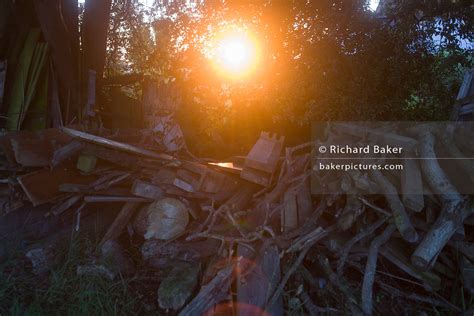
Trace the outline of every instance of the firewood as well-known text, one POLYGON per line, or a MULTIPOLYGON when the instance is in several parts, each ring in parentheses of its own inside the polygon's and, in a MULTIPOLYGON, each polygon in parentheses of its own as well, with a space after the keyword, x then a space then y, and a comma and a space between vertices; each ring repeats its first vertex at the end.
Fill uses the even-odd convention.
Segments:
MULTIPOLYGON (((280 271, 280 260, 278 250, 275 246, 266 247, 262 246, 261 252, 253 265, 251 258, 247 259, 245 255, 238 263, 237 267, 237 271, 243 271, 237 274, 237 301, 240 303, 237 306, 237 315, 245 315, 245 309, 239 308, 242 304, 249 305, 256 309, 263 310, 267 301, 275 290, 279 283, 281 278, 280 271), (246 265, 251 265, 250 271, 246 271, 246 265)), ((279 315, 283 314, 283 303, 281 295, 272 306, 268 306, 265 310, 273 315, 279 315)), ((240 245, 238 255, 240 257, 246 248, 240 245)))
POLYGON ((179 242, 175 241, 173 242, 151 239, 145 241, 140 250, 142 257, 146 264, 152 267, 159 268, 165 267, 170 264, 178 260, 179 261, 191 262, 195 263, 213 255, 218 251, 220 243, 216 240, 208 239, 202 241, 192 242, 179 242))
POLYGON ((108 139, 103 137, 90 134, 80 131, 64 127, 60 129, 66 134, 72 137, 100 145, 110 148, 120 150, 129 153, 156 159, 168 161, 173 161, 177 159, 169 155, 164 154, 160 154, 144 149, 134 146, 108 139))
POLYGON ((178 315, 183 316, 198 316, 203 315, 214 306, 226 298, 229 293, 231 284, 234 278, 234 265, 232 264, 227 267, 220 270, 214 278, 207 284, 201 287, 200 291, 192 301, 182 309, 178 315))
POLYGON ((100 242, 98 246, 102 246, 106 241, 115 239, 120 235, 123 229, 127 224, 132 217, 136 208, 137 208, 139 204, 134 202, 126 202, 113 222, 100 242))
POLYGON ((347 282, 344 278, 337 275, 332 269, 329 262, 328 258, 322 254, 318 255, 318 260, 319 264, 322 268, 324 273, 332 284, 336 287, 345 295, 346 299, 345 303, 347 307, 351 312, 352 315, 364 315, 360 307, 357 299, 355 294, 355 290, 349 286, 347 282))
POLYGON ((362 285, 361 304, 362 309, 365 315, 372 315, 373 311, 372 299, 373 295, 373 286, 376 270, 377 260, 379 248, 387 241, 396 229, 396 228, 393 224, 389 224, 386 228, 381 235, 377 236, 373 241, 370 246, 362 285))
POLYGON ((179 200, 172 198, 163 198, 143 207, 134 219, 134 227, 138 234, 142 235, 146 239, 159 239, 166 240, 174 238, 183 232, 188 224, 189 220, 189 212, 186 206, 179 200))
POLYGON ((402 248, 394 242, 390 242, 389 244, 384 247, 380 248, 379 251, 383 257, 390 261, 394 264, 399 268, 409 275, 423 282, 426 290, 431 291, 438 291, 441 287, 441 278, 437 275, 431 272, 427 271, 420 271, 412 266, 408 256, 405 255, 402 248))
POLYGON ((392 211, 395 224, 398 230, 406 241, 413 243, 418 240, 418 235, 415 229, 412 224, 403 204, 400 200, 396 188, 383 176, 381 172, 377 170, 371 171, 371 175, 377 183, 383 192, 386 199, 392 211))
POLYGON ((362 202, 358 198, 355 194, 349 194, 346 198, 346 204, 340 218, 339 217, 338 224, 339 228, 343 231, 349 229, 353 225, 357 218, 363 213, 364 209, 362 202))
POLYGON ((459 193, 449 180, 436 160, 436 154, 434 148, 435 139, 433 133, 426 129, 419 133, 419 145, 420 155, 424 158, 422 161, 422 171, 428 183, 435 193, 440 195, 443 205, 442 211, 428 233, 413 253, 411 259, 415 266, 422 269, 427 269, 430 264, 434 261, 436 257, 463 222, 474 210, 459 193))

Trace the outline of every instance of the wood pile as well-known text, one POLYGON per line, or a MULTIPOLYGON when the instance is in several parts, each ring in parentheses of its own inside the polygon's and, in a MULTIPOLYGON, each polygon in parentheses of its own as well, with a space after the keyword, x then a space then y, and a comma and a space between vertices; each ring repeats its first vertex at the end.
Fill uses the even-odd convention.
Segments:
POLYGON ((474 182, 473 143, 459 143, 457 129, 446 132, 423 124, 402 135, 390 129, 371 130, 348 124, 332 124, 321 139, 294 147, 284 147, 284 138, 264 132, 246 157, 237 157, 221 162, 192 157, 183 148, 172 153, 150 139, 148 131, 134 130, 83 130, 68 128, 6 133, 0 140, 4 159, 2 164, 0 238, 7 239, 19 222, 27 226, 29 242, 24 251, 36 274, 45 274, 54 260, 55 246, 73 231, 95 231, 100 233, 95 261, 76 267, 79 275, 100 275, 107 279, 126 278, 145 269, 167 271, 153 294, 157 309, 180 315, 226 314, 251 315, 282 315, 290 312, 311 315, 320 313, 369 315, 383 313, 418 313, 424 311, 468 313, 474 288, 473 204, 471 196, 460 191, 437 158, 437 152, 442 150, 452 157, 465 157, 456 161, 457 175, 474 182), (324 174, 313 167, 325 156, 317 151, 319 146, 331 146, 339 137, 350 137, 357 142, 382 138, 409 145, 409 154, 424 158, 398 157, 405 169, 399 173, 375 170, 324 174), (329 190, 326 194, 316 194, 312 186, 329 190), (456 296, 466 297, 464 306, 452 298, 456 296), (102 218, 101 231, 92 216, 102 218), (130 258, 130 248, 134 248, 139 258, 130 258), (105 210, 121 208, 112 215, 105 210))

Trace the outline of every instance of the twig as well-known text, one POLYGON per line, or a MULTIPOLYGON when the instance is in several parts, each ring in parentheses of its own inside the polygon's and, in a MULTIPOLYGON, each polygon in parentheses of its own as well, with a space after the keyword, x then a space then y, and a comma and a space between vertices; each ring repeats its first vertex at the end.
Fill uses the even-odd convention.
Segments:
POLYGON ((383 231, 383 233, 374 239, 370 246, 366 265, 365 269, 363 282, 362 289, 362 301, 361 305, 363 310, 366 315, 372 315, 373 307, 372 299, 373 293, 373 286, 375 275, 377 262, 378 252, 379 247, 385 243, 389 239, 396 229, 395 225, 391 224, 383 231))
POLYGON ((343 272, 343 268, 350 251, 354 245, 360 241, 368 236, 372 235, 376 230, 386 222, 387 218, 382 218, 372 224, 366 229, 362 231, 357 234, 344 245, 338 252, 339 259, 337 263, 337 273, 340 277, 343 272))
POLYGON ((389 217, 393 215, 392 214, 381 208, 370 202, 366 199, 362 197, 358 197, 360 201, 361 201, 366 205, 373 209, 374 210, 379 212, 389 217))
POLYGON ((347 306, 351 311, 352 315, 363 315, 362 311, 359 306, 358 301, 354 295, 354 291, 347 283, 343 277, 336 275, 330 266, 328 258, 321 253, 318 257, 319 263, 323 269, 323 270, 330 282, 340 290, 345 296, 347 300, 347 306))
POLYGON ((335 229, 336 225, 334 225, 324 229, 326 228, 319 227, 305 235, 304 235, 293 242, 292 245, 284 252, 288 253, 300 250, 305 248, 309 245, 313 245, 314 244, 318 241, 325 237, 332 231, 335 229))
POLYGON ((434 298, 420 295, 415 293, 406 294, 406 293, 396 288, 381 282, 377 282, 381 288, 382 288, 392 295, 401 296, 399 297, 404 297, 410 300, 426 303, 432 306, 440 306, 454 310, 460 313, 462 312, 462 309, 448 301, 442 297, 438 300, 434 298))
POLYGON ((284 288, 291 276, 297 269, 301 264, 312 245, 313 244, 310 244, 305 247, 301 252, 295 261, 287 272, 282 279, 279 285, 271 297, 268 301, 266 305, 267 308, 273 306, 281 295, 282 295, 284 288))

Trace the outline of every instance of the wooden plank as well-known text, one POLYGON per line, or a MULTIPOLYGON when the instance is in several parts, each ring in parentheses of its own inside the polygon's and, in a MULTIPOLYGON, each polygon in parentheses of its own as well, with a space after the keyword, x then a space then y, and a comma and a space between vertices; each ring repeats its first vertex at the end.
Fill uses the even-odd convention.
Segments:
POLYGON ((103 195, 124 196, 129 196, 129 189, 120 187, 108 188, 104 190, 95 190, 88 184, 78 184, 68 183, 60 184, 59 189, 61 192, 72 193, 81 193, 91 195, 103 195))
POLYGON ((170 155, 157 153, 149 150, 144 149, 134 146, 128 144, 122 143, 98 136, 68 128, 64 127, 61 129, 67 134, 73 137, 110 148, 115 149, 129 153, 151 158, 162 160, 171 161, 178 161, 174 157, 170 155))
POLYGON ((8 151, 12 150, 15 162, 27 167, 38 167, 49 166, 54 156, 55 149, 59 146, 66 144, 71 141, 70 137, 63 133, 58 129, 47 129, 35 132, 27 131, 22 131, 10 133, 4 136, 5 141, 2 142, 2 146, 8 151), (6 146, 5 142, 9 142, 11 146, 6 146))
POLYGON ((165 196, 164 191, 159 187, 147 182, 139 180, 135 180, 132 187, 131 192, 133 194, 137 196, 154 199, 159 199, 165 196))
POLYGON ((196 296, 178 315, 182 316, 195 315, 205 315, 207 311, 225 299, 229 294, 231 284, 234 278, 233 273, 235 266, 230 264, 229 266, 219 271, 217 274, 208 284, 204 285, 196 296))
POLYGON ((55 216, 59 215, 65 211, 70 208, 81 199, 83 195, 81 194, 76 194, 70 197, 58 204, 51 208, 50 213, 54 214, 55 216))
POLYGON ((248 167, 264 171, 271 173, 275 170, 281 151, 283 147, 284 137, 277 138, 276 135, 271 136, 268 132, 262 132, 259 139, 250 151, 245 161, 245 167, 248 167))
POLYGON ((96 195, 86 196, 84 197, 84 201, 88 203, 110 202, 134 202, 138 203, 143 202, 152 202, 153 200, 146 198, 130 196, 112 196, 96 195))
POLYGON ((76 140, 72 141, 66 145, 59 148, 54 151, 52 159, 50 163, 52 167, 54 167, 58 165, 64 161, 70 158, 75 156, 83 147, 83 145, 80 141, 76 140))
POLYGON ((65 193, 59 191, 59 185, 63 183, 73 183, 82 184, 89 183, 95 179, 94 177, 81 175, 74 166, 69 165, 67 166, 59 166, 50 170, 44 169, 18 177, 18 181, 31 203, 35 206, 52 201, 64 194, 65 193))
POLYGON ((116 217, 114 221, 110 226, 102 239, 99 244, 99 249, 106 241, 116 239, 121 233, 124 228, 130 220, 139 204, 135 202, 126 202, 116 217))
MULTIPOLYGON (((283 315, 283 299, 280 297, 273 306, 265 306, 270 297, 280 283, 281 276, 279 252, 277 246, 271 246, 264 250, 260 255, 256 262, 256 266, 250 268, 250 272, 247 271, 250 261, 243 259, 239 261, 239 265, 237 270, 237 315, 241 316, 248 315, 248 313, 261 315, 265 314, 264 310, 271 315, 283 315), (249 312, 248 305, 253 309, 249 312)), ((245 252, 246 247, 238 246, 239 256, 243 255, 239 253, 245 252)))

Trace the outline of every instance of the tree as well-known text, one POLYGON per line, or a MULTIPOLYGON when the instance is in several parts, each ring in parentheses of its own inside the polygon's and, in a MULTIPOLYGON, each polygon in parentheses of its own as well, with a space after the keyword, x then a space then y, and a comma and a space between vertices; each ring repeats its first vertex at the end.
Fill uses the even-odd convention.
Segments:
MULTIPOLYGON (((472 48, 462 46, 461 39, 472 42, 471 7, 467 1, 404 1, 393 7, 387 7, 382 15, 368 11, 364 0, 314 1, 268 1, 264 2, 212 1, 188 7, 176 3, 156 5, 149 25, 153 25, 152 40, 143 46, 153 51, 145 57, 134 58, 131 68, 153 74, 159 80, 175 80, 184 99, 180 117, 185 126, 198 133, 201 147, 204 139, 212 139, 211 145, 220 139, 223 144, 232 144, 242 152, 262 129, 280 132, 292 138, 308 134, 311 120, 430 120, 447 119, 461 78, 462 69, 472 65, 472 48), (235 25, 248 30, 257 37, 263 50, 258 71, 241 82, 220 77, 213 69, 205 53, 206 45, 218 29, 235 25)), ((126 50, 136 56, 140 50, 137 43, 129 42, 126 50)), ((133 10, 141 11, 136 3, 133 10)))

